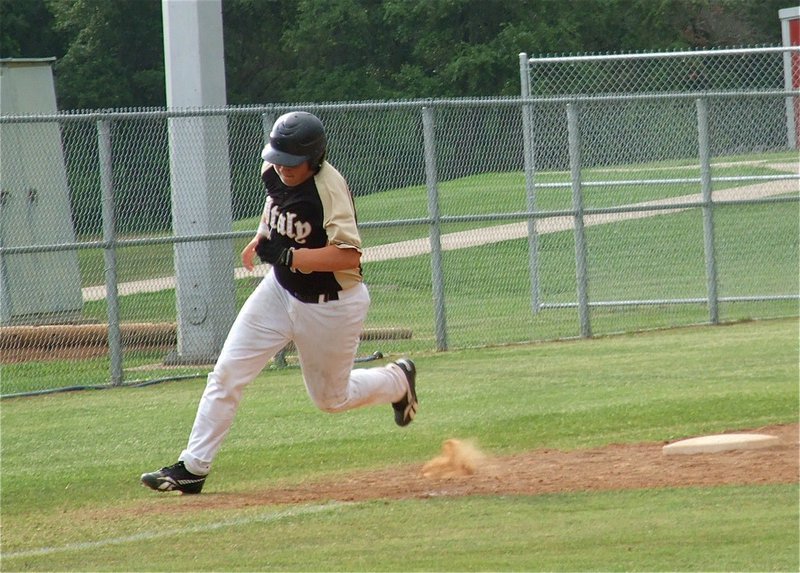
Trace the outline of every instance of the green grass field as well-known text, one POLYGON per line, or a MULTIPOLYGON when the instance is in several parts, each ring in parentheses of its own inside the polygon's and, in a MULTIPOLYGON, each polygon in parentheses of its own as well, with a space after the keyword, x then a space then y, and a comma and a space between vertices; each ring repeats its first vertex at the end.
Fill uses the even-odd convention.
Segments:
MULTIPOLYGON (((493 344, 569 338, 579 335, 578 311, 574 308, 549 309, 534 314, 530 310, 530 280, 526 239, 515 239, 484 246, 447 251, 443 258, 449 349, 493 344)), ((590 301, 704 298, 707 290, 702 240, 702 219, 698 210, 587 228, 590 301)), ((797 205, 792 202, 765 206, 731 207, 719 211, 716 217, 719 296, 791 295, 800 292, 800 278, 798 274, 797 205)), ((372 299, 366 328, 404 328, 413 331, 412 340, 389 340, 363 343, 360 351, 363 356, 372 352, 427 351, 437 348, 429 255, 369 263, 363 268, 372 299)), ((3 394, 108 382, 110 366, 107 356, 76 363, 65 360, 4 365, 0 381, 3 394)), ((595 306, 590 313, 593 333, 597 335, 709 322, 709 311, 705 304, 621 306, 595 306)), ((568 303, 576 300, 573 232, 566 231, 540 236, 540 290, 543 303, 568 303)), ((123 322, 175 321, 175 290, 169 290, 120 297, 120 313, 123 322)), ((797 300, 760 302, 756 301, 719 303, 720 321, 729 321, 798 315, 797 300)), ((158 365, 167 351, 125 350, 126 381, 204 373, 196 368, 132 370, 147 365, 158 365)), ((83 310, 86 317, 103 323, 107 317, 106 301, 87 302, 83 310)), ((255 286, 257 277, 236 281, 237 305, 241 305, 255 286)))
MULTIPOLYGON (((525 180, 521 172, 483 174, 441 182, 439 190, 441 216, 483 215, 526 211, 525 180)), ((360 223, 375 223, 396 220, 423 219, 428 217, 427 191, 425 186, 414 186, 355 198, 360 223)), ((588 187, 584 190, 586 207, 597 208, 699 193, 698 184, 682 184, 588 187)), ((167 243, 142 247, 127 247, 120 249, 118 256, 118 280, 125 282, 146 278, 170 276, 174 273, 173 246, 167 243)), ((619 166, 613 169, 586 169, 583 174, 584 182, 637 180, 645 177, 658 179, 700 178, 696 158, 690 160, 619 166)), ((714 177, 753 176, 774 175, 779 172, 769 167, 769 163, 785 163, 797 160, 791 152, 780 152, 715 158, 715 162, 725 165, 713 169, 714 177)), ((362 238, 365 245, 374 246, 428 236, 428 225, 407 227, 375 227, 362 229, 362 238)), ((103 284, 105 280, 102 249, 83 249, 78 252, 83 286, 103 284)), ((537 208, 541 210, 567 210, 572 208, 570 187, 542 187, 537 193, 537 208)), ((248 236, 234 241, 233 256, 237 256, 257 228, 260 212, 253 216, 233 223, 233 232, 247 232, 248 236)), ((537 174, 537 184, 569 184, 570 172, 542 172, 537 174)), ((448 232, 484 227, 493 224, 485 222, 450 224, 448 232)), ((736 186, 733 182, 715 183, 715 190, 736 186)), ((101 237, 85 237, 97 241, 101 237)))
POLYGON ((542 448, 576 449, 615 444, 668 441, 687 436, 798 422, 798 319, 780 319, 711 327, 693 327, 584 340, 417 354, 421 414, 408 429, 395 428, 388 407, 362 409, 338 415, 321 414, 307 399, 298 369, 265 371, 250 387, 201 497, 160 495, 138 486, 138 474, 172 462, 184 446, 204 384, 201 380, 3 400, 0 404, 2 470, 0 485, 2 520, 2 569, 6 571, 487 571, 798 571, 798 484, 565 493, 534 496, 458 496, 342 503, 225 506, 226 495, 246 496, 268 488, 320 479, 339 479, 349 471, 420 464, 436 454, 444 437, 474 438, 489 454, 506 455, 542 448))

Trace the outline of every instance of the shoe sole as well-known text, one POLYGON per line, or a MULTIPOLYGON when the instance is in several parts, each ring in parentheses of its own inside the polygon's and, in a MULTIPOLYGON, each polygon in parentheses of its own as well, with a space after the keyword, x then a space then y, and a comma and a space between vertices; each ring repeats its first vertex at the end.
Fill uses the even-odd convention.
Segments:
POLYGON ((163 492, 178 491, 185 494, 200 494, 205 480, 185 480, 187 483, 176 482, 173 478, 154 476, 147 474, 143 474, 140 479, 142 485, 158 492, 163 492))
POLYGON ((416 374, 416 368, 413 362, 407 359, 401 359, 396 362, 406 376, 409 387, 405 398, 398 403, 393 404, 395 412, 395 421, 398 426, 404 427, 410 424, 415 418, 418 408, 418 401, 415 388, 416 374))

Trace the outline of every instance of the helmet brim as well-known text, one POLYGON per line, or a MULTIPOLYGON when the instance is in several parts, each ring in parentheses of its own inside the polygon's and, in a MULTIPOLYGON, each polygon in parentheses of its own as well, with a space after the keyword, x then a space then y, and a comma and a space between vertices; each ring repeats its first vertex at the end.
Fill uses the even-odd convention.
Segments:
POLYGON ((276 149, 269 144, 267 144, 263 150, 261 156, 263 160, 273 165, 293 167, 300 165, 310 159, 306 156, 290 154, 276 149))

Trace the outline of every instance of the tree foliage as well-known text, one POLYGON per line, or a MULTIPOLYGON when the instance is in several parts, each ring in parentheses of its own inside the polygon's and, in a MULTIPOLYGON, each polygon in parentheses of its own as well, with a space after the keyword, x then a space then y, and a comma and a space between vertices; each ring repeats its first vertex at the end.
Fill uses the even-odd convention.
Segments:
MULTIPOLYGON (((780 28, 777 12, 789 2, 780 0, 223 0, 227 95, 229 104, 512 95, 518 93, 518 54, 638 51, 780 43, 780 28)), ((60 109, 99 108, 165 105, 163 38, 160 0, 0 0, 0 57, 57 57, 55 75, 60 109)))
POLYGON ((35 1, 13 0, 0 0, 0 57, 19 57, 38 58, 53 57, 62 55, 66 46, 65 38, 55 30, 53 14, 42 0, 35 1))

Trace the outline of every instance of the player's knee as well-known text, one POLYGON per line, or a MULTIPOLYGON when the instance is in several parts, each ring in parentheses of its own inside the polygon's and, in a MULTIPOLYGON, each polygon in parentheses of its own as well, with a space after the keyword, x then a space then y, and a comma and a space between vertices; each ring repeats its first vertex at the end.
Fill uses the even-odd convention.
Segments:
POLYGON ((347 401, 335 401, 319 399, 313 399, 315 406, 320 410, 327 413, 339 413, 347 410, 348 409, 347 401))
POLYGON ((332 414, 339 413, 344 411, 348 408, 344 405, 335 405, 321 404, 317 404, 317 406, 321 411, 332 414))
POLYGON ((235 382, 221 370, 216 369, 209 374, 203 396, 203 400, 215 403, 217 408, 222 408, 224 404, 228 404, 234 411, 241 399, 245 384, 235 382))

